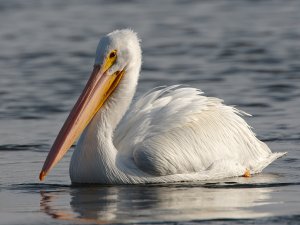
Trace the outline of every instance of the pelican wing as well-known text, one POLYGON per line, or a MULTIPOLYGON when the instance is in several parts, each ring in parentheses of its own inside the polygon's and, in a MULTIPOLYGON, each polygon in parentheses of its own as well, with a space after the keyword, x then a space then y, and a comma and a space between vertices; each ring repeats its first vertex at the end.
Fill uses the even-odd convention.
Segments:
POLYGON ((247 114, 233 107, 224 105, 220 99, 203 96, 201 91, 195 88, 176 86, 171 86, 166 88, 156 89, 146 94, 133 104, 120 123, 114 133, 114 143, 119 152, 118 154, 132 161, 138 167, 145 172, 158 176, 166 175, 204 171, 212 167, 217 163, 226 161, 236 163, 250 169, 252 173, 259 172, 270 163, 283 154, 272 154, 269 148, 262 142, 257 139, 251 129, 241 116, 247 114))

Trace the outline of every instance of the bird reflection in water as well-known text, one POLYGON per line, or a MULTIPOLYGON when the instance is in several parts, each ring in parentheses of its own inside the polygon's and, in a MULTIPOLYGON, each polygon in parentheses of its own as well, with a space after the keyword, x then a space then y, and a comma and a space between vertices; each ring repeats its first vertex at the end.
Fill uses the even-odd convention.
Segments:
POLYGON ((86 223, 95 223, 100 224, 124 222, 145 222, 202 220, 222 218, 228 218, 232 219, 243 218, 253 218, 265 216, 271 216, 271 214, 261 209, 268 201, 273 190, 271 187, 266 187, 265 183, 263 188, 252 186, 247 187, 247 185, 242 188, 234 185, 240 185, 240 183, 233 183, 202 184, 190 186, 186 184, 180 184, 156 186, 101 186, 71 187, 67 191, 41 192, 41 210, 48 215, 55 219, 76 221, 86 223), (70 208, 66 208, 66 197, 70 202, 70 208))
POLYGON ((103 189, 95 187, 80 187, 78 188, 71 188, 69 192, 59 192, 61 191, 48 192, 40 191, 41 199, 40 203, 41 211, 48 215, 54 219, 63 220, 78 222, 88 223, 105 224, 114 221, 115 215, 107 210, 106 206, 108 206, 112 203, 108 203, 113 199, 110 199, 111 196, 115 196, 113 188, 107 189, 103 189), (71 197, 70 203, 71 209, 66 209, 65 204, 59 204, 59 201, 62 196, 70 198, 71 197), (103 198, 97 198, 101 196, 103 198), (79 211, 79 206, 81 207, 79 211))

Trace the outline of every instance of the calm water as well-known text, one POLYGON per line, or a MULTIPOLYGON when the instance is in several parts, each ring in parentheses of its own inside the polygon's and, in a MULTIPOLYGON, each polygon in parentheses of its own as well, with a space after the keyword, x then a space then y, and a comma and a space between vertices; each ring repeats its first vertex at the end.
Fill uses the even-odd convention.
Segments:
POLYGON ((195 223, 214 224, 286 224, 297 224, 300 220, 300 128, 300 1, 163 1, 127 1, 75 1, 45 0, 41 1, 1 0, 0 5, 0 194, 0 224, 72 224, 76 221, 85 224, 130 223, 168 223, 191 224, 195 223), (272 164, 262 174, 249 178, 234 178, 203 183, 139 186, 71 186, 68 174, 68 166, 72 151, 64 158, 43 183, 38 181, 38 174, 52 142, 85 83, 92 68, 95 49, 100 36, 115 29, 131 27, 140 34, 144 56, 144 62, 137 95, 159 85, 186 84, 202 89, 208 95, 223 98, 226 104, 235 105, 253 115, 248 121, 260 138, 266 142, 274 151, 289 151, 288 155, 272 164))

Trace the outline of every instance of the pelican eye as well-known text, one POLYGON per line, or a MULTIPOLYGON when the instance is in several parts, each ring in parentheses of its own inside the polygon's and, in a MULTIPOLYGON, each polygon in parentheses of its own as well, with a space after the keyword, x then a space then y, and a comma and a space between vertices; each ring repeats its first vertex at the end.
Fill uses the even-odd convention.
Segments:
POLYGON ((109 56, 110 59, 111 57, 111 59, 116 57, 116 50, 114 51, 112 51, 109 56))

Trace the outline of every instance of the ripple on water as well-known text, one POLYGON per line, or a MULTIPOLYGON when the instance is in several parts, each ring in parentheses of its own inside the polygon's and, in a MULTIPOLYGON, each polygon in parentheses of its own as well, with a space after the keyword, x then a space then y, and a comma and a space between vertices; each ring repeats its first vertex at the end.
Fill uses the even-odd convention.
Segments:
POLYGON ((0 151, 25 151, 44 152, 47 148, 48 150, 49 146, 45 144, 35 144, 21 145, 11 144, 8 144, 4 145, 0 145, 0 151))

